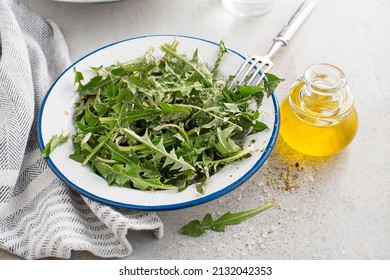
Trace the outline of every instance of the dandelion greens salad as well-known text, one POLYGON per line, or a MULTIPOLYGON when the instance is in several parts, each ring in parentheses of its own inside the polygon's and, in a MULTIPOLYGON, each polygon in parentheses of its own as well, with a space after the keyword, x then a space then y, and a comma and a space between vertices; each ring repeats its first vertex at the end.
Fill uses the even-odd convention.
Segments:
MULTIPOLYGON (((181 191, 193 184, 201 194, 208 178, 227 164, 249 156, 253 151, 251 147, 244 147, 243 143, 247 136, 268 129, 266 125, 258 120, 260 115, 260 108, 263 98, 269 96, 281 80, 272 74, 267 74, 267 79, 258 86, 237 86, 233 91, 225 87, 232 78, 226 79, 220 77, 219 66, 227 49, 222 41, 219 46, 219 53, 213 66, 209 68, 195 48, 191 58, 177 51, 178 41, 160 46, 164 54, 161 58, 154 57, 152 47, 142 56, 129 62, 119 62, 110 66, 91 67, 95 77, 85 82, 83 74, 75 69, 75 85, 80 100, 75 104, 74 121, 76 132, 71 138, 75 150, 70 158, 92 168, 94 172, 105 178, 109 185, 123 186, 143 190, 160 190, 173 189, 181 191)), ((47 150, 44 156, 48 156, 47 150)))

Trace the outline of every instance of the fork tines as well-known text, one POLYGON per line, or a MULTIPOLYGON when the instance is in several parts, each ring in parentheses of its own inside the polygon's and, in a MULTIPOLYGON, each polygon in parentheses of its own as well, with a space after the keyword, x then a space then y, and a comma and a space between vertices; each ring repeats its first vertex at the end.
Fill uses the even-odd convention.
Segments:
POLYGON ((233 89, 238 85, 258 85, 262 80, 265 76, 265 73, 269 71, 273 65, 273 64, 267 56, 263 57, 257 56, 251 56, 246 59, 237 72, 234 79, 231 82, 228 88, 233 89))

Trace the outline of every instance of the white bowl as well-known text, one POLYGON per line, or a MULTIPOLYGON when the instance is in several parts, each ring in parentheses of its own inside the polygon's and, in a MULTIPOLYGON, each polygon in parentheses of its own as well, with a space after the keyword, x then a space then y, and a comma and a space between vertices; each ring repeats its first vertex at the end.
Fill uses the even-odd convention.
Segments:
MULTIPOLYGON (((256 139, 254 145, 256 149, 251 157, 235 162, 224 167, 210 178, 203 194, 198 193, 194 187, 190 186, 181 192, 169 190, 159 191, 144 191, 108 185, 104 179, 79 163, 69 158, 69 155, 73 153, 73 145, 70 141, 58 147, 47 159, 49 165, 56 175, 75 191, 85 196, 105 204, 116 207, 149 211, 171 210, 194 206, 211 201, 229 192, 238 187, 252 176, 263 164, 273 149, 279 130, 279 110, 276 97, 273 93, 269 98, 264 98, 261 108, 261 121, 267 124, 269 129, 248 137, 246 145, 250 143, 252 139, 256 139)), ((165 35, 152 35, 133 38, 113 43, 91 52, 73 64, 60 75, 47 92, 40 110, 38 125, 39 144, 42 150, 54 134, 61 134, 74 133, 75 129, 72 122, 73 106, 77 96, 74 92, 74 76, 73 67, 82 72, 88 72, 90 66, 111 65, 119 61, 125 61, 136 58, 144 54, 150 47, 154 47, 156 56, 163 55, 158 47, 165 43, 171 43, 175 36, 180 43, 178 49, 180 53, 192 54, 195 48, 198 48, 201 58, 213 65, 219 50, 219 44, 208 40, 187 36, 165 35)), ((235 72, 244 60, 243 56, 235 51, 229 49, 220 66, 221 73, 227 77, 235 72)))

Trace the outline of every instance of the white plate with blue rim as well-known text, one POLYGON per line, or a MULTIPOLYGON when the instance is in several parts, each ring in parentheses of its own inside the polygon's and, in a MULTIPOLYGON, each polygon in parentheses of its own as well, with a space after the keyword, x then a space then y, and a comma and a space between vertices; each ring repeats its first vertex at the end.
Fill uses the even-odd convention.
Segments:
MULTIPOLYGON (((46 158, 49 166, 57 176, 73 190, 89 198, 110 206, 132 210, 153 211, 163 211, 180 209, 194 206, 209 202, 226 194, 240 186, 259 170, 270 154, 275 144, 279 130, 279 109, 277 99, 274 93, 268 98, 264 98, 261 108, 260 120, 266 124, 269 129, 249 136, 245 144, 255 146, 252 156, 239 161, 228 164, 209 178, 203 194, 199 193, 195 187, 190 186, 180 192, 173 190, 145 191, 115 186, 109 186, 105 179, 95 173, 89 168, 69 158, 74 149, 71 140, 58 147, 46 158)), ((174 35, 153 35, 132 38, 110 44, 89 53, 77 61, 63 72, 50 87, 44 99, 40 110, 38 122, 38 135, 40 147, 42 151, 53 135, 75 134, 73 120, 74 104, 76 100, 74 81, 74 67, 83 74, 91 71, 89 66, 108 66, 120 61, 128 61, 139 57, 152 47, 154 47, 156 57, 163 55, 159 51, 159 47, 166 43, 171 43, 176 37, 179 42, 178 52, 191 55, 196 47, 203 60, 211 65, 215 62, 219 49, 219 43, 195 37, 174 35)), ((224 57, 220 66, 220 74, 227 78, 235 73, 244 60, 244 56, 234 50, 230 50, 224 57)), ((87 81, 88 76, 84 75, 87 81)))

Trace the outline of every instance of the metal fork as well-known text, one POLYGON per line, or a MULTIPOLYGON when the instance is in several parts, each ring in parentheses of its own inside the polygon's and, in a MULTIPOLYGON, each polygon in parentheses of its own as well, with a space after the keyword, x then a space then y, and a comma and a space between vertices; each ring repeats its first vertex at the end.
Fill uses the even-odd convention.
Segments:
POLYGON ((273 44, 265 56, 252 55, 246 59, 237 72, 234 79, 230 83, 228 87, 230 90, 238 85, 258 85, 265 76, 265 75, 273 66, 272 58, 278 51, 282 47, 287 45, 289 41, 310 14, 316 5, 317 0, 305 0, 296 11, 274 40, 273 44))

